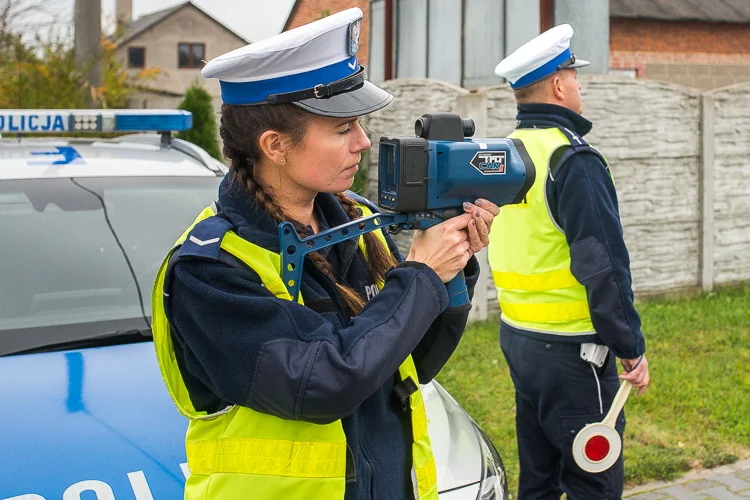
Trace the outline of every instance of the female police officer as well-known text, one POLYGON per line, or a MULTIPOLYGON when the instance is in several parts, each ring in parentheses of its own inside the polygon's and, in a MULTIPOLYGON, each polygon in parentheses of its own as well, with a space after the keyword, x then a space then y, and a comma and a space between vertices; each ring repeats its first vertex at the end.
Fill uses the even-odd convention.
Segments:
POLYGON ((406 261, 400 256, 392 240, 380 231, 310 254, 305 263, 299 303, 293 301, 279 275, 278 222, 291 221, 302 235, 339 225, 373 212, 371 202, 343 192, 351 186, 362 152, 371 146, 356 118, 386 106, 393 96, 368 82, 356 58, 362 11, 354 8, 220 56, 204 67, 203 75, 220 79, 223 99, 221 133, 231 170, 220 187, 216 214, 207 208, 177 243, 159 272, 154 293, 154 339, 163 377, 179 410, 190 419, 185 445, 190 473, 185 490, 185 499, 437 499, 434 464, 419 385, 431 379, 449 358, 466 324, 468 308, 447 309, 446 283, 464 268, 470 293, 479 271, 472 254, 484 247, 497 207, 484 200, 466 207, 466 213, 416 235, 406 261))

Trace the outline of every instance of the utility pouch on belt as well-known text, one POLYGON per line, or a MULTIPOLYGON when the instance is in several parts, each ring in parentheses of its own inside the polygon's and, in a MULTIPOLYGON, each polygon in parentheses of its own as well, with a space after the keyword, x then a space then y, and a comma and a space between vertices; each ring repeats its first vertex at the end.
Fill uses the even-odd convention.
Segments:
POLYGON ((591 343, 581 344, 580 356, 583 360, 588 362, 597 367, 603 366, 609 350, 607 346, 591 343))

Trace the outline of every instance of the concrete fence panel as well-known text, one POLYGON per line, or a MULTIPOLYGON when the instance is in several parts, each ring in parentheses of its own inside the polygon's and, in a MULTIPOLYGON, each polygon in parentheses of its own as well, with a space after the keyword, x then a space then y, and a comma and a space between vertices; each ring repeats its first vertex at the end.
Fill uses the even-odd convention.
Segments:
POLYGON ((714 132, 713 205, 714 221, 713 236, 715 243, 713 247, 714 282, 719 284, 750 280, 750 85, 741 84, 722 89, 718 89, 708 94, 712 99, 715 116, 714 132))
MULTIPOLYGON (((717 284, 750 280, 750 85, 733 86, 703 94, 693 89, 651 80, 637 80, 612 76, 582 76, 584 116, 594 123, 593 130, 585 138, 608 159, 617 187, 624 234, 630 252, 634 291, 639 294, 665 292, 702 287, 707 290, 717 284)), ((504 137, 515 128, 516 107, 512 91, 508 85, 486 87, 473 92, 447 83, 426 79, 390 80, 382 85, 396 97, 391 105, 364 119, 374 142, 369 158, 369 196, 376 196, 377 189, 378 140, 380 136, 413 136, 414 120, 426 112, 457 112, 478 122, 476 137, 504 137)), ((484 274, 480 311, 474 318, 486 317, 487 311, 498 307, 485 256, 481 255, 484 274)), ((411 236, 401 236, 399 245, 407 249, 411 236)))

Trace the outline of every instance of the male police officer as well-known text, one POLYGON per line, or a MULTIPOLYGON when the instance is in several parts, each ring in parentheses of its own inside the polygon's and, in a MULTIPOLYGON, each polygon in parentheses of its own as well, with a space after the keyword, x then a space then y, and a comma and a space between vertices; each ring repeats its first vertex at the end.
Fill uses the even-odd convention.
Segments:
MULTIPOLYGON (((494 73, 509 80, 518 104, 517 128, 509 137, 522 140, 537 170, 536 181, 522 204, 503 207, 492 229, 489 257, 502 311, 500 341, 516 390, 516 423, 520 462, 519 499, 559 499, 563 490, 571 500, 620 499, 624 482, 622 456, 610 470, 599 474, 585 473, 572 459, 572 444, 577 432, 588 423, 601 421, 619 387, 615 356, 621 359, 625 372, 619 377, 632 383, 641 395, 650 381, 640 318, 634 307, 628 253, 624 242, 614 184, 606 160, 582 138, 593 126, 582 115, 581 96, 575 70, 590 63, 575 58, 570 49, 571 25, 558 25, 525 44, 497 65, 494 73)), ((622 414, 616 427, 622 437, 625 422, 622 414)))

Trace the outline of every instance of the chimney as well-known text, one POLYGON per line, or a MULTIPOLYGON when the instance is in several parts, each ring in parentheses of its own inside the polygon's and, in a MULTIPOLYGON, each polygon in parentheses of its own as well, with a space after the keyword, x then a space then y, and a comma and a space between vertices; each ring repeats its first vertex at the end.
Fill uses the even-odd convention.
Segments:
POLYGON ((132 0, 116 0, 116 21, 118 25, 124 24, 128 24, 132 19, 132 0))
POLYGON ((100 57, 102 38, 101 9, 101 0, 75 0, 74 17, 74 54, 76 68, 85 72, 85 76, 88 82, 97 87, 102 86, 102 66, 100 57))

